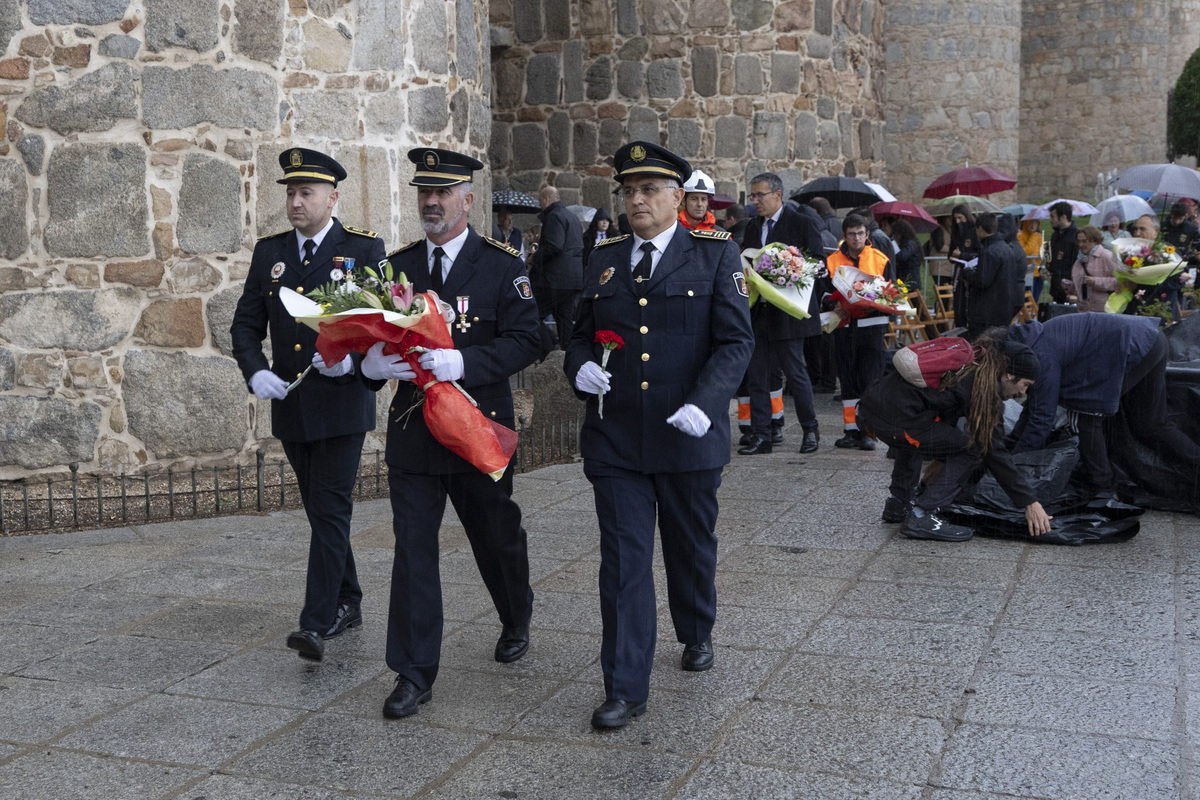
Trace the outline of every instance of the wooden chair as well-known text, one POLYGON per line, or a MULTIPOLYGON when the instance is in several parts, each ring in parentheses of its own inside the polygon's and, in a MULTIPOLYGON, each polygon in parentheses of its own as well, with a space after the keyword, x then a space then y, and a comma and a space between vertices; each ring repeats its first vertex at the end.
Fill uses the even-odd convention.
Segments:
MULTIPOLYGON (((895 346, 901 347, 930 339, 930 329, 934 324, 922 295, 919 291, 914 291, 907 294, 907 299, 916 311, 915 315, 911 317, 903 317, 898 321, 894 320, 889 323, 889 330, 885 337, 885 342, 890 336, 895 346)), ((936 336, 936 327, 933 327, 933 335, 936 336)))
POLYGON ((953 310, 953 284, 945 284, 935 286, 935 295, 937 312, 935 321, 935 325, 939 331, 944 331, 954 327, 953 310))

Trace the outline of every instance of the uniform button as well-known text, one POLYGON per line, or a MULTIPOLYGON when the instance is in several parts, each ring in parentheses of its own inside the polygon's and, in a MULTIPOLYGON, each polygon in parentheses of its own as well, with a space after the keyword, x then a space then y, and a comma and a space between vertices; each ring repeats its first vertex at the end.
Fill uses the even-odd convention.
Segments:
POLYGON ((594 299, 598 299, 599 298, 599 294, 597 293, 595 294, 594 295, 594 299))
POLYGON ((478 322, 479 320, 480 319, 476 316, 477 317, 473 317, 473 322, 478 322))
POLYGON ((300 323, 299 318, 294 318, 294 322, 298 324, 300 323))
POLYGON ((497 412, 493 411, 489 413, 491 417, 496 417, 496 413, 497 412))
POLYGON ((294 350, 298 352, 302 349, 302 345, 298 344, 294 345, 294 350))
POLYGON ((639 301, 639 305, 645 307, 648 303, 648 302, 646 298, 641 298, 639 301))
POLYGON ((268 294, 268 296, 273 296, 273 291, 269 291, 268 294))
POLYGON ((641 334, 646 334, 649 330, 647 326, 641 326, 639 330, 641 334))
POLYGON ((642 390, 646 390, 649 386, 648 382, 642 382, 640 385, 642 390))
POLYGON ((299 379, 302 377, 302 373, 297 373, 296 376, 297 379, 299 379))
POLYGON ((301 287, 297 287, 296 292, 302 294, 304 291, 304 287, 300 286, 301 287))
POLYGON ((642 362, 646 362, 650 359, 650 355, 647 353, 643 353, 641 357, 642 362))
POLYGON ((687 296, 691 297, 694 296, 694 292, 691 290, 690 289, 687 293, 687 296))

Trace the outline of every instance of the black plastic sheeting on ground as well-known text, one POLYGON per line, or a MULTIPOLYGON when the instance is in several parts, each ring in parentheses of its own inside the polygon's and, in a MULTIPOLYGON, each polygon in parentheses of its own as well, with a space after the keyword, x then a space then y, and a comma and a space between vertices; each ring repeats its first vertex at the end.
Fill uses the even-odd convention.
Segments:
MULTIPOLYGON (((1112 419, 1109 440, 1110 460, 1118 480, 1118 493, 1123 501, 1148 508, 1195 514, 1200 514, 1200 463, 1189 464, 1167 459, 1135 438, 1132 432, 1137 423, 1135 411, 1131 416, 1121 412, 1112 419)), ((1172 421, 1193 441, 1200 442, 1200 312, 1196 312, 1166 332, 1170 347, 1166 381, 1169 413, 1172 421)))
POLYGON ((990 474, 985 474, 972 491, 965 492, 946 512, 953 521, 973 527, 980 536, 1030 541, 1043 544, 1076 545, 1124 542, 1136 536, 1140 529, 1138 518, 1144 511, 1119 503, 1091 503, 1070 480, 1080 457, 1075 440, 1067 438, 1039 451, 1019 454, 1013 459, 1049 515, 1053 516, 1051 532, 1037 537, 1028 535, 1024 511, 1013 506, 1007 495, 990 474))

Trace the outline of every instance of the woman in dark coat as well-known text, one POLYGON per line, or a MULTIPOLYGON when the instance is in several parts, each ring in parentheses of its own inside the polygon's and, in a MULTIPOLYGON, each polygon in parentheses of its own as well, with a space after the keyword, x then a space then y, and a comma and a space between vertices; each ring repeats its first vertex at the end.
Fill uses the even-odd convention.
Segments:
POLYGON ((954 290, 952 306, 956 325, 965 327, 966 295, 965 283, 961 278, 963 263, 977 259, 980 253, 980 245, 976 231, 976 222, 968 207, 962 203, 953 207, 951 233, 950 256, 953 267, 953 278, 954 290))
POLYGON ((612 229, 612 219, 606 209, 599 207, 583 236, 583 265, 586 267, 590 254, 598 242, 616 234, 612 229))
POLYGON ((899 249, 896 256, 896 275, 909 287, 910 291, 920 291, 922 282, 923 253, 915 232, 910 223, 902 219, 898 219, 891 223, 889 234, 899 249))

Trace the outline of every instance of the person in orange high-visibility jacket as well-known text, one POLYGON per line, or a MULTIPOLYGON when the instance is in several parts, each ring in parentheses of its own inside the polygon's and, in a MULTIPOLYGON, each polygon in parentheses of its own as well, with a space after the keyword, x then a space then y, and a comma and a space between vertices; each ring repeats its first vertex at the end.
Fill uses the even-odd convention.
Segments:
POLYGON ((701 230, 717 230, 715 218, 709 208, 710 201, 715 194, 715 183, 705 172, 695 170, 683 188, 685 192, 684 201, 678 213, 678 223, 686 229, 701 230))
MULTIPOLYGON (((844 435, 833 444, 840 448, 875 449, 875 440, 861 431, 857 425, 856 412, 859 399, 868 386, 880 377, 883 371, 884 336, 890 317, 881 313, 858 319, 848 319, 834 331, 835 357, 838 377, 842 391, 844 435)), ((869 245, 867 222, 861 217, 850 213, 843 222, 843 241, 838 250, 826 257, 830 280, 840 266, 849 265, 869 274, 894 280, 893 268, 887 255, 869 245)))

